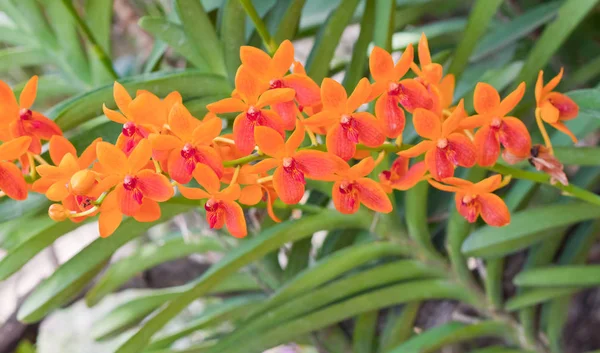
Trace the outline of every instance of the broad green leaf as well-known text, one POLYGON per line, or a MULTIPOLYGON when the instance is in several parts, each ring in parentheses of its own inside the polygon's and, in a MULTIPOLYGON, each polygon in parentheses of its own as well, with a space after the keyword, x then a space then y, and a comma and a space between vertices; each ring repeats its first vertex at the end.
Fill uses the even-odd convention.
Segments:
POLYGON ((451 322, 428 330, 421 334, 412 338, 389 352, 391 353, 425 353, 434 352, 449 344, 482 337, 505 337, 509 331, 505 323, 497 321, 484 321, 479 323, 468 325, 455 322, 451 322))
POLYGON ((159 221, 151 223, 140 223, 131 218, 124 221, 114 234, 110 238, 96 240, 59 267, 50 277, 46 279, 29 295, 20 308, 17 315, 19 320, 25 322, 36 322, 43 318, 47 313, 65 303, 54 298, 67 292, 71 292, 73 288, 81 284, 85 285, 86 274, 95 269, 99 269, 107 261, 117 249, 154 225, 164 221, 175 215, 191 209, 193 205, 177 203, 182 201, 173 199, 162 204, 162 215, 159 221))
POLYGON ((200 0, 176 0, 175 2, 178 13, 182 23, 183 29, 188 39, 198 55, 203 56, 212 73, 225 76, 226 72, 221 44, 217 36, 214 28, 208 15, 201 4, 200 0))
MULTIPOLYGON (((441 280, 420 280, 391 286, 359 295, 339 303, 327 306, 322 309, 300 317, 288 322, 279 325, 267 331, 255 332, 253 336, 246 339, 243 345, 236 345, 220 351, 230 353, 236 352, 259 351, 281 344, 299 335, 323 328, 334 323, 359 314, 381 308, 422 299, 451 299, 468 300, 467 295, 463 289, 441 280)), ((217 352, 218 344, 209 352, 217 352)))
POLYGON ((547 26, 541 36, 535 42, 515 83, 515 86, 522 81, 526 82, 529 86, 537 76, 539 70, 544 68, 552 56, 560 47, 576 27, 588 13, 598 2, 598 0, 566 0, 559 10, 557 19, 547 26))
MULTIPOLYGON (((221 77, 196 71, 182 71, 173 73, 160 73, 143 75, 120 80, 123 85, 132 93, 139 89, 147 89, 162 98, 171 92, 176 90, 180 92, 184 98, 188 98, 230 93, 230 88, 226 80, 221 77)), ((55 119, 56 123, 65 131, 76 127, 85 122, 102 114, 102 103, 114 109, 113 90, 113 83, 72 98, 53 107, 47 114, 51 118, 55 119)))
POLYGON ((502 50, 507 46, 526 36, 539 27, 555 18, 557 12, 560 5, 560 1, 552 1, 554 2, 544 3, 539 5, 508 22, 494 26, 491 31, 478 42, 473 53, 470 58, 470 61, 478 61, 486 57, 495 51, 502 50))
POLYGON ((305 4, 306 0, 288 0, 284 11, 282 15, 278 18, 279 20, 278 25, 273 35, 273 38, 277 44, 281 43, 283 40, 287 39, 291 40, 296 32, 301 18, 301 14, 305 4))
POLYGON ((593 166, 597 166, 600 165, 600 148, 594 147, 557 146, 554 149, 556 157, 560 160, 560 162, 566 165, 593 166))
MULTIPOLYGON (((208 109, 205 107, 209 104, 228 97, 228 94, 223 93, 219 95, 213 95, 201 98, 187 100, 183 103, 193 116, 200 119, 204 117, 208 113, 208 109)), ((224 119, 228 118, 228 115, 223 114, 218 117, 224 119)))
POLYGON ((376 333, 378 322, 379 310, 375 310, 370 312, 366 312, 357 316, 355 320, 352 339, 353 353, 374 353, 375 351, 374 346, 376 333))
POLYGON ((35 193, 31 193, 26 200, 20 201, 4 198, 0 202, 0 224, 12 220, 28 215, 32 215, 41 212, 49 207, 50 203, 44 195, 35 193))
POLYGON ((160 335, 153 340, 147 349, 166 348, 177 340, 195 332, 199 330, 218 325, 230 320, 235 320, 248 312, 252 306, 264 300, 265 296, 261 294, 255 294, 253 295, 239 296, 224 300, 223 302, 215 305, 208 306, 204 312, 197 318, 190 322, 182 328, 172 332, 168 332, 160 335))
POLYGON ((489 304, 494 310, 498 310, 502 307, 503 299, 503 277, 505 261, 505 258, 495 258, 486 261, 486 275, 484 279, 484 283, 485 293, 489 304))
POLYGON ((434 271, 421 263, 411 260, 402 260, 379 266, 349 275, 305 294, 295 299, 287 301, 281 305, 265 312, 260 316, 240 324, 235 332, 225 338, 219 343, 219 347, 224 348, 237 345, 259 332, 264 332, 304 313, 308 313, 329 303, 375 288, 406 280, 441 276, 445 274, 434 271))
POLYGON ((0 26, 0 43, 12 44, 13 45, 36 46, 37 44, 34 38, 29 36, 21 30, 12 27, 4 26, 0 26))
POLYGON ((406 303, 402 308, 400 313, 396 315, 393 311, 389 311, 384 330, 380 336, 379 352, 386 353, 405 341, 413 334, 413 329, 421 304, 421 303, 417 301, 416 302, 406 303))
MULTIPOLYGON (((113 10, 113 0, 94 0, 85 2, 85 13, 86 15, 84 19, 90 29, 94 35, 94 37, 104 52, 110 57, 111 55, 111 33, 113 10)), ((90 64, 93 81, 95 85, 110 83, 113 79, 111 74, 100 61, 98 57, 90 47, 88 51, 90 59, 90 64)))
POLYGON ((500 228, 485 226, 472 233, 463 244, 462 251, 466 256, 488 257, 498 257, 524 248, 545 238, 547 234, 545 231, 575 223, 585 220, 600 217, 600 207, 583 202, 572 202, 563 204, 545 206, 525 210, 511 215, 511 222, 506 226, 500 228))
POLYGON ((514 278, 514 283, 519 286, 552 287, 560 287, 565 286, 569 287, 578 286, 596 286, 600 284, 600 265, 567 265, 563 266, 555 266, 540 268, 535 268, 521 272, 514 278))
POLYGON ((527 290, 522 293, 515 296, 506 301, 504 308, 508 311, 512 311, 519 310, 523 308, 539 304, 546 301, 559 297, 572 294, 580 290, 576 288, 559 288, 548 288, 527 290))
POLYGON ((354 242, 358 234, 362 230, 354 229, 348 229, 344 230, 334 230, 328 233, 322 245, 319 249, 316 256, 318 260, 323 258, 339 250, 349 246, 354 242))
POLYGON ((52 60, 44 50, 36 48, 24 47, 11 47, 0 50, 0 73, 12 69, 22 67, 35 66, 45 64, 52 60))
POLYGON ((41 6, 36 0, 8 0, 3 2, 8 4, 3 4, 3 8, 11 17, 11 19, 15 19, 37 39, 40 45, 51 50, 54 50, 58 49, 58 43, 56 38, 46 19, 41 6))
POLYGON ((476 0, 474 5, 472 6, 464 34, 455 52, 448 71, 458 77, 462 74, 468 63, 471 55, 480 38, 486 31, 499 6, 502 4, 503 0, 476 0))
POLYGON ((142 17, 139 22, 139 26, 161 40, 169 44, 173 49, 184 57, 196 67, 201 72, 211 72, 210 68, 206 60, 197 50, 191 38, 186 33, 181 25, 171 22, 163 17, 142 17))
POLYGON ((329 16, 317 35, 316 39, 306 64, 307 73, 313 80, 319 84, 328 74, 331 61, 338 43, 344 30, 350 21, 358 4, 359 0, 342 0, 339 5, 329 16))
POLYGON ((366 0, 365 9, 360 25, 361 30, 359 36, 352 49, 352 56, 345 73, 343 84, 347 92, 352 92, 354 88, 362 77, 364 77, 368 64, 368 48, 373 36, 375 20, 375 14, 376 0, 366 0))
POLYGON ((410 44, 417 45, 422 33, 425 33, 431 46, 432 39, 448 35, 460 33, 464 30, 467 21, 463 18, 452 18, 454 19, 443 20, 405 31, 394 33, 392 37, 392 50, 394 51, 406 48, 410 44))
POLYGON ((119 288, 132 277, 145 270, 165 262, 190 255, 194 253, 204 253, 210 251, 223 251, 222 245, 214 238, 205 237, 191 241, 187 241, 181 237, 177 237, 167 241, 163 244, 159 245, 153 244, 142 247, 136 253, 113 264, 97 282, 94 286, 86 295, 86 304, 91 307, 96 304, 108 294, 119 288))
POLYGON ((366 213, 361 213, 350 216, 346 216, 333 211, 324 211, 320 214, 307 216, 302 219, 284 222, 268 229, 260 235, 248 239, 235 249, 219 262, 211 267, 200 279, 196 285, 171 302, 162 310, 153 317, 127 341, 118 349, 116 353, 140 352, 154 334, 194 300, 203 295, 214 286, 219 283, 222 278, 238 270, 248 264, 277 249, 287 242, 295 241, 311 235, 316 231, 343 228, 369 227, 370 219, 366 213))
POLYGON ((429 184, 426 182, 421 182, 405 192, 406 219, 409 235, 419 246, 419 248, 423 250, 425 256, 432 259, 437 259, 441 257, 435 248, 431 240, 431 234, 428 227, 427 216, 427 197, 429 188, 429 184))
POLYGON ((569 87, 573 87, 581 85, 592 80, 600 75, 600 55, 578 68, 575 72, 571 73, 566 78, 566 83, 569 87))
POLYGON ((288 260, 286 268, 284 269, 283 278, 284 281, 287 281, 295 277, 301 271, 308 267, 309 262, 310 258, 310 254, 312 247, 312 238, 308 237, 310 238, 305 238, 293 243, 291 249, 287 258, 288 260))
MULTIPOLYGON (((394 19, 396 4, 396 0, 375 0, 375 17, 377 21, 373 23, 373 39, 374 45, 381 47, 387 51, 391 51, 391 41, 395 26, 394 19)), ((361 23, 361 32, 365 29, 361 23)))
POLYGON ((234 83, 236 73, 241 63, 240 58, 240 47, 246 43, 245 38, 245 32, 239 28, 245 28, 246 19, 246 15, 240 0, 226 0, 223 4, 220 13, 219 33, 223 44, 224 59, 230 83, 234 83))

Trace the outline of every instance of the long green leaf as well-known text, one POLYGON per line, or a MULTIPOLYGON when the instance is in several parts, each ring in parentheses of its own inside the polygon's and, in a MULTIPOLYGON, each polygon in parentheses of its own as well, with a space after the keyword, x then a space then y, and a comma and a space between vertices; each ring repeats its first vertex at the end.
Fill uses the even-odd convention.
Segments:
POLYGON ((544 68, 552 56, 560 47, 576 27, 598 2, 598 0, 566 0, 559 10, 557 19, 549 25, 545 29, 540 38, 536 40, 535 44, 527 58, 515 84, 523 81, 529 84, 536 78, 539 70, 544 68))
POLYGON ((224 59, 230 83, 234 83, 236 73, 241 63, 240 58, 240 47, 246 43, 244 30, 240 30, 240 28, 245 28, 246 20, 246 14, 240 0, 226 0, 223 4, 220 12, 220 21, 219 32, 223 45, 224 59))
POLYGON ((427 196, 429 188, 429 184, 425 182, 420 182, 419 184, 405 192, 406 216, 406 220, 410 237, 415 241, 424 252, 427 257, 435 259, 441 257, 435 248, 431 240, 431 234, 428 227, 427 216, 427 196))
POLYGON ((560 287, 565 286, 569 287, 578 286, 596 286, 600 284, 600 265, 570 265, 566 266, 557 266, 540 268, 536 268, 519 273, 514 280, 515 284, 521 286, 550 287, 560 287))
POLYGON ((506 301, 505 310, 509 311, 513 311, 538 304, 558 297, 573 294, 579 290, 576 288, 546 288, 529 290, 517 295, 506 301))
POLYGON ((466 256, 495 257, 507 254, 522 249, 543 239, 547 235, 544 231, 556 228, 589 219, 600 217, 600 207, 583 202, 573 202, 564 204, 546 206, 525 210, 512 215, 511 223, 505 227, 497 228, 486 226, 479 229, 470 235, 463 244, 462 251, 466 256))
POLYGON ((405 341, 410 338, 413 333, 414 324, 418 314, 421 303, 417 301, 405 304, 402 308, 400 314, 395 314, 391 311, 388 312, 388 318, 383 332, 380 336, 379 352, 386 353, 405 341))
MULTIPOLYGON (((373 39, 374 45, 381 47, 388 51, 391 51, 391 42, 395 24, 394 19, 396 4, 396 0, 376 0, 375 5, 375 17, 377 21, 373 23, 373 39)), ((361 26, 361 32, 365 29, 361 26)))
POLYGON ((104 264, 113 254, 120 247, 154 225, 164 221, 175 215, 189 210, 193 205, 177 204, 178 200, 171 200, 163 204, 161 220, 151 223, 140 223, 132 219, 125 220, 113 235, 106 239, 98 239, 78 253, 72 258, 62 265, 48 278, 43 281, 27 298, 18 311, 18 320, 25 322, 33 322, 38 321, 49 312, 63 304, 63 302, 57 302, 55 298, 65 292, 69 292, 75 285, 82 281, 86 274, 104 264))
MULTIPOLYGON (((165 96, 169 93, 176 90, 180 92, 184 98, 188 98, 230 93, 230 87, 226 80, 221 77, 196 71, 182 71, 174 73, 160 73, 143 75, 124 79, 120 81, 126 88, 132 92, 139 89, 148 89, 160 97, 165 96)), ((50 118, 54 118, 57 124, 65 131, 76 127, 85 122, 102 114, 102 104, 106 103, 108 107, 115 107, 113 100, 113 85, 110 84, 72 98, 61 103, 52 108, 47 114, 50 118)))
POLYGON ((161 245, 148 245, 139 249, 139 251, 111 265, 111 266, 86 295, 86 304, 91 307, 96 304, 108 294, 117 289, 136 274, 153 267, 164 262, 187 256, 196 253, 202 253, 210 251, 223 251, 223 247, 216 239, 206 237, 193 241, 187 241, 181 237, 178 237, 168 241, 161 245))
POLYGON ((21 67, 35 66, 45 64, 51 61, 51 60, 47 53, 41 49, 25 47, 13 47, 0 50, 0 73, 11 69, 21 67))
POLYGON ((277 27, 274 33, 273 38, 277 44, 281 43, 284 39, 292 39, 297 30, 300 20, 302 11, 306 0, 288 0, 286 8, 282 15, 278 18, 279 22, 277 27))
POLYGON ((365 4, 365 10, 360 25, 361 30, 358 38, 352 49, 352 56, 349 64, 346 69, 343 83, 347 92, 351 92, 360 80, 364 76, 367 65, 367 61, 368 47, 373 37, 375 18, 375 14, 376 0, 367 0, 365 4))
POLYGON ((247 240, 231 252, 228 256, 208 270, 194 287, 173 301, 151 319, 125 343, 118 349, 116 353, 140 352, 149 341, 152 335, 161 328, 196 298, 201 296, 213 287, 225 276, 236 271, 247 264, 260 258, 288 242, 298 240, 311 235, 316 231, 340 228, 369 227, 369 220, 366 214, 358 214, 351 217, 342 215, 333 211, 325 211, 320 214, 304 217, 300 220, 281 223, 256 237, 247 240))
MULTIPOLYGON (((85 21, 88 25, 98 43, 105 53, 110 57, 111 53, 111 33, 113 9, 113 0, 96 0, 92 1, 86 1, 85 6, 85 21)), ((113 79, 112 75, 101 62, 97 55, 93 54, 93 49, 89 48, 90 65, 93 81, 95 85, 110 83, 113 79)))
POLYGON ((354 325, 354 330, 352 340, 353 353, 373 353, 377 326, 379 313, 376 309, 370 312, 366 312, 356 317, 354 325))
POLYGON ((455 52, 449 68, 449 72, 459 78, 467 65, 470 57, 477 44, 480 37, 484 34, 488 27, 499 6, 502 4, 503 0, 476 0, 472 7, 464 34, 455 52))

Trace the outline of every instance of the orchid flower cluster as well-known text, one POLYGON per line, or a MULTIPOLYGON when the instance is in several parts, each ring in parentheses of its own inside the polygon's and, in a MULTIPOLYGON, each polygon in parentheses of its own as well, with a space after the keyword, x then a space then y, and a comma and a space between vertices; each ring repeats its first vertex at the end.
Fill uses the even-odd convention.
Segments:
POLYGON ((425 180, 438 189, 454 193, 457 210, 471 223, 480 217, 489 225, 500 226, 510 223, 510 214, 503 200, 493 193, 508 182, 509 178, 495 175, 475 183, 455 177, 456 167, 493 166, 500 155, 509 163, 527 159, 539 169, 552 175, 558 182, 567 183, 561 164, 555 158, 545 129, 544 122, 574 138, 563 122, 577 116, 578 106, 565 95, 553 91, 562 77, 562 72, 544 87, 541 71, 535 90, 537 104, 536 119, 546 142, 545 146, 532 146, 530 134, 522 121, 509 115, 525 94, 524 82, 502 100, 493 86, 478 82, 474 92, 475 115, 468 116, 462 100, 453 106, 454 76, 444 74, 441 64, 432 62, 426 38, 423 34, 417 49, 419 64, 415 63, 413 46, 409 45, 396 63, 385 49, 375 47, 370 56, 369 67, 374 83, 363 77, 349 96, 341 84, 326 77, 320 86, 309 77, 300 63, 295 61, 293 43, 284 40, 272 57, 259 49, 247 46, 240 48, 241 64, 235 78, 235 88, 230 97, 207 105, 209 113, 199 120, 186 109, 179 92, 173 92, 163 99, 141 89, 133 98, 120 83, 114 83, 114 98, 118 111, 103 107, 105 117, 123 126, 115 145, 97 139, 79 154, 54 122, 31 108, 36 96, 37 77, 33 77, 23 89, 18 102, 9 86, 1 82, 0 187, 3 195, 18 200, 26 199, 29 191, 43 193, 52 202, 48 215, 55 221, 70 220, 77 223, 99 214, 99 230, 102 237, 112 235, 126 215, 140 222, 153 222, 161 216, 160 204, 173 197, 176 189, 185 199, 202 200, 210 228, 221 229, 224 225, 233 236, 244 237, 247 231, 242 205, 252 206, 264 201, 271 218, 279 221, 272 207, 277 198, 287 205, 298 204, 303 198, 307 179, 333 182, 332 197, 335 208, 345 214, 356 213, 362 204, 375 212, 390 213, 393 207, 388 195, 395 190, 406 190, 425 180), (412 147, 401 143, 407 112, 412 114, 413 127, 423 140, 412 147), (375 178, 369 177, 387 153, 398 153, 390 167, 375 178), (223 134, 224 120, 218 114, 236 113, 231 134, 223 134), (42 156, 42 141, 48 141, 49 163, 42 156), (374 101, 374 115, 363 107, 374 101))

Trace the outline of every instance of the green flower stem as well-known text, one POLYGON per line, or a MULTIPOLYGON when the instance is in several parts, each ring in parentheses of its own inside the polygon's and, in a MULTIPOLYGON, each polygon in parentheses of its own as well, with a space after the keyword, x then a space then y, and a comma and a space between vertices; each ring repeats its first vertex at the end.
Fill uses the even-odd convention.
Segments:
POLYGON ((262 40, 265 47, 269 52, 272 56, 274 54, 277 48, 277 45, 271 36, 265 24, 258 13, 250 0, 239 0, 248 15, 254 24, 262 40))
POLYGON ((111 60, 99 44, 90 29, 77 12, 73 4, 72 0, 62 0, 64 5, 78 25, 81 30, 85 35, 92 46, 92 49, 108 72, 109 72, 114 80, 118 79, 118 75, 114 69, 111 60))

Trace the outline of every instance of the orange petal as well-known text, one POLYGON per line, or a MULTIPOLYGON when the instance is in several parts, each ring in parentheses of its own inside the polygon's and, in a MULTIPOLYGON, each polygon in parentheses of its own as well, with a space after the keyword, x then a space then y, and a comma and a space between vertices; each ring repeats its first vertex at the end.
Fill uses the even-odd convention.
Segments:
POLYGON ((223 200, 234 201, 239 199, 241 195, 241 189, 239 184, 235 183, 228 186, 221 191, 216 194, 216 197, 218 197, 218 199, 223 200))
POLYGON ((541 105, 540 110, 539 112, 541 117, 545 122, 550 123, 555 123, 559 120, 559 116, 560 114, 559 110, 548 101, 546 99, 541 105))
POLYGON ((193 175, 195 180, 207 191, 211 194, 216 194, 220 189, 220 183, 219 178, 215 172, 209 167, 203 164, 197 164, 194 170, 193 175))
POLYGON ((543 90, 543 83, 544 85, 543 78, 543 72, 544 71, 540 70, 536 83, 535 88, 535 94, 536 102, 539 104, 542 98, 543 90))
POLYGON ((563 94, 555 92, 552 92, 548 94, 547 93, 546 98, 552 105, 558 109, 559 113, 559 117, 561 121, 571 120, 577 116, 579 112, 579 108, 577 104, 569 97, 563 94))
POLYGON ((357 180, 355 184, 358 190, 358 194, 360 202, 370 209, 377 212, 388 213, 392 211, 393 209, 392 205, 387 195, 381 186, 373 180, 368 178, 362 178, 357 180))
POLYGON ((113 87, 113 91, 114 99, 118 108, 125 116, 129 116, 129 104, 131 103, 132 99, 127 91, 122 85, 115 81, 113 87))
POLYGON ((140 199, 139 190, 135 189, 129 190, 125 189, 122 184, 117 184, 115 190, 119 203, 119 208, 122 213, 127 216, 133 216, 137 213, 141 206, 141 202, 143 202, 143 195, 140 199))
POLYGON ((304 183, 299 182, 295 179, 291 173, 285 171, 283 167, 278 167, 275 171, 273 175, 273 185, 279 197, 284 203, 289 204, 297 204, 302 198, 304 194, 305 188, 304 183))
POLYGON ((152 149, 150 141, 146 139, 142 139, 138 144, 129 156, 128 159, 128 172, 133 174, 140 170, 146 166, 150 160, 152 156, 152 149))
POLYGON ((173 149, 170 153, 168 158, 167 165, 167 169, 169 173, 170 178, 181 184, 185 184, 191 181, 193 172, 196 166, 196 162, 194 158, 184 158, 181 153, 181 149, 173 149))
POLYGON ((572 139, 573 143, 577 143, 578 141, 577 137, 571 132, 565 124, 561 122, 558 122, 550 125, 554 126, 553 127, 569 136, 572 139))
POLYGON ((168 200, 174 195, 174 191, 168 178, 163 175, 150 170, 142 170, 137 175, 137 186, 144 196, 145 197, 158 202, 163 202, 168 200))
POLYGON ((474 184, 469 181, 457 178, 454 178, 444 181, 450 183, 464 187, 470 187, 477 193, 489 193, 494 191, 499 188, 502 182, 502 175, 498 174, 495 174, 480 181, 473 185, 474 184))
POLYGON ((281 163, 276 159, 272 158, 268 158, 261 161, 251 166, 249 166, 249 173, 263 174, 272 169, 278 166, 281 163))
POLYGON ((411 42, 406 48, 402 54, 401 58, 396 64, 393 71, 394 71, 393 76, 393 81, 398 81, 407 73, 410 68, 410 66, 413 62, 414 58, 414 48, 411 42))
POLYGON ((500 145, 496 131, 492 129, 487 125, 480 128, 476 133, 474 138, 474 142, 475 148, 478 153, 478 158, 477 163, 481 166, 492 166, 496 161, 500 153, 500 145))
POLYGON ((356 124, 356 129, 358 132, 359 142, 367 146, 372 147, 377 147, 385 142, 385 135, 382 128, 381 124, 374 116, 367 112, 361 112, 357 113, 353 113, 352 117, 356 124))
POLYGON ((455 165, 450 161, 447 154, 445 150, 437 147, 431 149, 426 153, 425 158, 425 162, 427 166, 430 173, 435 179, 440 180, 454 176, 455 165))
MULTIPOLYGON (((258 102, 258 97, 269 88, 268 83, 256 79, 251 70, 245 66, 241 66, 238 70, 236 74, 235 81, 235 85, 237 92, 245 103, 249 105, 254 105, 258 102)), ((211 110, 216 113, 219 112, 211 110)))
POLYGON ((464 135, 459 133, 453 133, 447 137, 448 145, 447 149, 450 153, 449 158, 453 164, 468 168, 473 167, 476 162, 477 157, 477 153, 475 147, 470 139, 464 135))
POLYGON ((278 88, 276 89, 271 89, 261 94, 256 105, 256 107, 260 108, 272 105, 278 103, 287 102, 293 100, 295 96, 295 91, 290 88, 278 88))
POLYGON ((319 86, 309 77, 305 75, 295 73, 295 74, 288 75, 283 78, 284 86, 294 89, 296 93, 296 99, 301 106, 308 107, 313 106, 319 104, 321 99, 320 90, 319 86))
POLYGON ((36 97, 38 82, 38 75, 31 77, 24 87, 20 95, 19 104, 21 109, 30 109, 34 102, 36 97))
POLYGON ((503 146, 513 154, 518 157, 527 157, 530 155, 531 145, 531 138, 527 129, 523 122, 519 119, 512 117, 504 117, 500 130, 499 139, 503 146))
POLYGON ((441 136, 447 136, 459 129, 461 123, 466 117, 466 113, 464 109, 464 100, 461 99, 460 101, 450 116, 443 122, 441 136))
POLYGON ((271 189, 267 189, 267 211, 270 217, 274 222, 278 223, 282 222, 281 221, 276 215, 274 212, 273 205, 277 197, 277 195, 275 191, 271 189))
POLYGON ((182 147, 183 143, 178 137, 172 135, 150 134, 149 139, 150 143, 151 141, 152 149, 156 150, 165 151, 169 151, 173 149, 182 147))
POLYGON ((356 151, 356 143, 352 141, 348 138, 344 129, 341 124, 337 124, 330 128, 326 137, 326 142, 327 150, 331 153, 339 157, 345 161, 350 160, 354 155, 356 151))
POLYGON ((103 103, 103 110, 104 114, 108 119, 117 123, 123 124, 127 123, 128 119, 122 114, 116 111, 112 110, 108 108, 103 103))
POLYGON ((261 151, 267 155, 272 157, 276 157, 280 155, 284 151, 285 145, 284 141, 280 134, 276 131, 268 127, 260 126, 254 127, 254 134, 256 143, 261 151))
POLYGON ((140 208, 137 213, 133 216, 136 221, 141 222, 152 222, 156 221, 160 218, 161 212, 160 207, 156 201, 144 198, 140 208))
POLYGON ((170 93, 163 99, 163 102, 167 110, 168 113, 172 107, 177 103, 181 104, 183 101, 182 97, 180 93, 176 91, 174 91, 170 93))
POLYGON ((496 112, 499 116, 504 116, 514 109, 522 99, 525 92, 526 85, 523 81, 517 88, 506 97, 502 101, 499 106, 496 112))
POLYGON ((99 162, 103 169, 115 174, 126 175, 128 167, 128 162, 127 158, 123 152, 118 148, 110 143, 104 142, 99 142, 96 147, 96 151, 99 162))
POLYGON ((294 61, 294 48, 292 44, 289 40, 284 40, 279 46, 272 59, 270 63, 269 70, 272 76, 277 77, 282 77, 289 71, 291 66, 294 61))
POLYGON ((30 136, 23 136, 3 143, 0 147, 0 160, 11 161, 19 158, 26 153, 31 143, 32 139, 30 136))
POLYGON ((407 111, 412 113, 416 108, 433 109, 434 103, 431 93, 419 82, 413 79, 406 79, 399 82, 399 102, 407 111))
POLYGON ((346 214, 354 214, 359 210, 360 206, 359 196, 357 191, 353 190, 348 190, 348 188, 353 188, 357 186, 356 183, 351 183, 347 188, 342 188, 342 185, 348 185, 347 182, 338 181, 333 185, 332 192, 332 197, 335 208, 341 213, 346 214))
POLYGON ((65 138, 63 136, 55 135, 50 139, 49 146, 49 152, 52 162, 56 165, 60 164, 64 156, 69 153, 76 157, 77 153, 75 147, 65 138))
POLYGON ((321 98, 323 105, 323 110, 332 110, 342 112, 344 112, 346 108, 347 98, 347 94, 345 90, 341 84, 334 80, 330 78, 325 78, 322 83, 321 90, 321 98))
POLYGON ((249 46, 240 46, 240 57, 242 64, 248 68, 251 72, 255 72, 257 76, 263 77, 267 76, 269 71, 269 67, 272 59, 268 54, 257 48, 249 46))
POLYGON ((460 130, 461 129, 471 130, 489 123, 490 121, 490 117, 485 115, 472 115, 474 116, 467 117, 463 119, 461 119, 459 126, 460 130))
POLYGON ((397 96, 393 96, 386 93, 381 96, 378 99, 375 106, 375 112, 377 117, 382 123, 385 135, 390 138, 395 138, 401 135, 405 126, 405 115, 403 109, 398 106, 399 100, 397 96))
POLYGON ((414 146, 406 150, 398 152, 398 155, 406 158, 410 158, 418 156, 424 153, 433 148, 436 148, 435 142, 431 141, 421 141, 421 142, 414 146))
POLYGON ((168 121, 168 116, 169 112, 161 100, 153 94, 149 93, 145 93, 135 98, 129 105, 130 117, 137 123, 150 125, 160 130, 168 121))
POLYGON ((261 201, 264 193, 262 188, 259 184, 250 185, 245 187, 241 190, 241 194, 238 201, 242 204, 249 205, 255 205, 261 201))
POLYGON ((211 197, 211 195, 205 191, 201 189, 197 188, 186 187, 182 185, 178 185, 178 189, 179 191, 185 198, 195 200, 206 199, 211 197))
POLYGON ((436 140, 440 137, 442 128, 440 117, 430 111, 421 108, 417 108, 413 114, 413 121, 414 127, 417 133, 422 137, 432 140, 436 140))
POLYGON ((290 99, 290 101, 272 104, 271 107, 281 118, 285 130, 293 130, 297 119, 296 118, 299 111, 294 101, 290 99))
POLYGON ((371 173, 374 168, 375 168, 375 164, 373 158, 371 157, 367 157, 361 160, 361 161, 350 168, 349 172, 353 179, 357 179, 361 177, 364 177, 371 173))
POLYGON ((542 95, 545 95, 554 90, 557 86, 561 80, 564 72, 564 68, 561 68, 561 69, 557 75, 549 81, 543 89, 542 91, 542 95))
POLYGON ((285 143, 285 151, 288 155, 292 155, 300 146, 304 140, 305 136, 305 128, 303 123, 297 120, 296 124, 296 128, 285 143))
POLYGON ((477 113, 482 114, 490 113, 500 105, 500 97, 498 93, 494 87, 488 84, 483 82, 479 82, 476 86, 474 93, 474 107, 477 113))
POLYGON ((222 201, 222 205, 224 209, 225 213, 225 223, 228 230, 234 237, 241 238, 245 237, 247 234, 246 222, 242 208, 234 201, 222 201))
POLYGON ((10 86, 3 81, 0 80, 0 124, 7 124, 17 119, 19 114, 19 107, 16 100, 15 96, 10 86))
POLYGON ((368 99, 371 93, 371 86, 367 78, 362 78, 359 82, 353 92, 348 99, 347 103, 346 112, 350 113, 355 111, 357 109, 363 104, 368 103, 368 99))
POLYGON ((393 60, 391 56, 385 49, 375 46, 371 52, 369 59, 369 68, 372 76, 375 81, 387 81, 392 79, 394 66, 393 60))
POLYGON ((100 212, 99 221, 99 230, 101 238, 105 238, 113 234, 122 222, 122 214, 116 209, 113 210, 100 212))
POLYGON ((421 67, 425 66, 426 65, 431 64, 431 59, 430 52, 428 44, 428 41, 424 33, 422 33, 418 44, 418 48, 419 62, 421 67))
POLYGON ((40 113, 34 111, 31 118, 30 122, 34 128, 33 134, 39 138, 45 140, 50 140, 52 136, 57 135, 62 135, 62 132, 59 126, 52 120, 46 117, 40 113))
POLYGON ((441 81, 439 85, 439 89, 441 94, 441 102, 442 108, 446 108, 450 107, 453 101, 453 98, 455 86, 455 76, 451 74, 447 74, 441 81))
POLYGON ((210 112, 218 114, 223 113, 228 113, 244 111, 248 108, 247 104, 241 100, 237 98, 226 98, 207 105, 206 107, 210 112))
POLYGON ((168 121, 170 130, 177 136, 183 140, 188 142, 192 140, 192 134, 195 128, 200 125, 200 121, 192 116, 191 114, 183 104, 175 104, 169 113, 168 121))
POLYGON ((334 155, 330 153, 318 151, 304 150, 296 153, 293 158, 301 167, 304 172, 306 177, 319 180, 319 179, 323 179, 327 180, 334 173, 339 170, 342 165, 346 165, 346 163, 334 155))
POLYGON ((426 164, 423 162, 418 162, 409 168, 407 172, 403 176, 403 177, 398 180, 393 182, 392 185, 393 188, 402 191, 407 190, 413 187, 422 180, 427 170, 426 164))
POLYGON ((80 168, 84 169, 89 167, 97 158, 96 153, 96 145, 103 140, 101 139, 103 138, 97 138, 82 152, 78 160, 78 165, 79 163, 80 168))
POLYGON ((22 174, 20 169, 15 165, 9 162, 0 161, 0 189, 9 197, 16 200, 25 200, 27 197, 27 185, 22 174))
POLYGON ((309 117, 308 119, 304 120, 304 124, 310 128, 315 127, 321 127, 328 128, 336 124, 338 124, 341 116, 339 113, 330 111, 322 111, 309 117))
POLYGON ((256 144, 254 138, 254 125, 247 118, 245 113, 243 113, 238 115, 234 121, 233 126, 233 136, 237 147, 241 153, 246 154, 251 153, 254 148, 256 144))
POLYGON ((207 146, 197 146, 195 160, 199 163, 203 164, 211 168, 216 175, 220 178, 223 176, 224 168, 222 162, 221 156, 213 147, 207 146))
POLYGON ((222 130, 222 121, 219 119, 210 119, 202 122, 199 126, 194 129, 192 134, 193 140, 195 145, 209 145, 213 143, 213 139, 219 136, 222 130))
POLYGON ((479 195, 477 199, 481 207, 481 216, 486 223, 492 226, 500 227, 506 225, 510 222, 510 213, 507 206, 501 198, 494 194, 487 193, 479 195))

